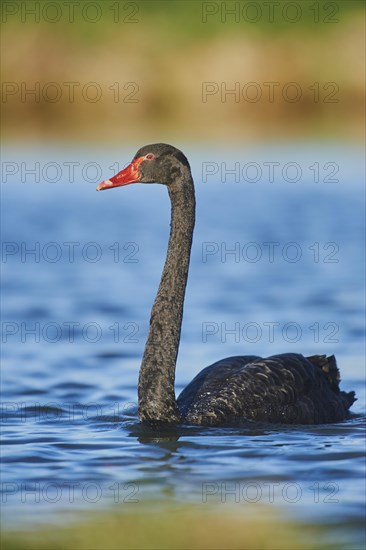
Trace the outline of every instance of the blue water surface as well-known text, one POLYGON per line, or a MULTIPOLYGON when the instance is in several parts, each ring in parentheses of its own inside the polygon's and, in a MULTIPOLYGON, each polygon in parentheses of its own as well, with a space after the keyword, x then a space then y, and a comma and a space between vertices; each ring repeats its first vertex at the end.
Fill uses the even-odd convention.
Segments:
POLYGON ((4 525, 22 528, 71 519, 77 510, 132 506, 153 499, 240 506, 248 513, 255 502, 280 511, 293 520, 328 525, 325 542, 342 549, 363 547, 364 490, 364 254, 365 250, 363 156, 358 146, 329 143, 282 144, 251 148, 215 150, 191 144, 182 147, 191 161, 197 196, 197 217, 176 381, 178 392, 200 369, 225 356, 241 354, 269 355, 284 352, 336 354, 341 371, 343 389, 358 392, 351 419, 335 425, 289 427, 252 424, 238 428, 183 427, 156 433, 140 425, 136 412, 138 371, 148 328, 149 314, 161 274, 168 239, 170 206, 167 191, 162 185, 135 185, 97 194, 94 187, 130 160, 140 145, 104 150, 88 147, 8 147, 3 153, 2 215, 2 391, 3 449, 2 504, 4 525))

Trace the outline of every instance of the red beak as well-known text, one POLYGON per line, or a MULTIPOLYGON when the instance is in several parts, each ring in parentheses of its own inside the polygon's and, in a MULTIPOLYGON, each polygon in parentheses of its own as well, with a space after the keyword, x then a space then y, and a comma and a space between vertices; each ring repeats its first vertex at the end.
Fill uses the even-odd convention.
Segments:
POLYGON ((96 189, 98 191, 116 187, 128 185, 134 183, 139 182, 141 178, 141 175, 139 171, 139 166, 144 159, 144 157, 139 157, 133 161, 125 168, 111 178, 100 183, 96 189))

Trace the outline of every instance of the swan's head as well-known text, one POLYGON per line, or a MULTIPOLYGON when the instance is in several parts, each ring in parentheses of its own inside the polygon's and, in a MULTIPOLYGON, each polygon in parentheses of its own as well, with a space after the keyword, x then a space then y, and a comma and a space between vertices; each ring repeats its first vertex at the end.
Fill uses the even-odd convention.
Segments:
POLYGON ((190 173, 190 167, 188 161, 183 153, 175 147, 167 144, 159 143, 144 146, 138 151, 129 165, 110 179, 104 181, 98 185, 97 191, 127 185, 138 182, 143 183, 161 183, 170 186, 182 177, 183 172, 188 170, 190 173))

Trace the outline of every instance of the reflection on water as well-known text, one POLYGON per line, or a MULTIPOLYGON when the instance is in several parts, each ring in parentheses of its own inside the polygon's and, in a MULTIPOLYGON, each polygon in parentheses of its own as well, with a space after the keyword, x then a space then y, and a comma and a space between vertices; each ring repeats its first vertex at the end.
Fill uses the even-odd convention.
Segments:
MULTIPOLYGON (((289 351, 337 354, 345 390, 356 390, 358 397, 352 418, 337 425, 290 427, 249 424, 236 428, 205 428, 185 426, 154 431, 139 424, 136 411, 138 369, 148 328, 149 310, 158 284, 169 230, 169 206, 166 190, 161 186, 135 186, 103 194, 94 192, 95 184, 61 182, 52 184, 9 182, 3 184, 3 346, 3 508, 8 524, 55 521, 59 513, 118 504, 135 505, 151 498, 250 506, 255 501, 280 509, 297 520, 329 524, 329 539, 356 549, 362 541, 364 388, 363 383, 363 301, 362 182, 358 171, 360 155, 337 148, 337 159, 325 148, 303 149, 301 158, 287 147, 281 150, 249 151, 245 160, 289 162, 296 160, 302 166, 303 180, 291 184, 286 181, 237 182, 219 173, 203 182, 202 162, 240 161, 244 153, 192 153, 192 165, 197 187, 197 220, 177 377, 178 391, 205 365, 228 355, 247 354, 267 355, 289 351), (317 161, 320 166, 335 159, 339 165, 339 183, 314 182, 307 167, 317 161)), ((44 153, 43 163, 95 159, 95 153, 81 151, 44 153)), ((32 161, 31 152, 7 151, 8 160, 32 161)), ((115 151, 103 156, 103 178, 109 175, 115 151)), ((133 151, 122 151, 120 162, 127 161, 133 151)))

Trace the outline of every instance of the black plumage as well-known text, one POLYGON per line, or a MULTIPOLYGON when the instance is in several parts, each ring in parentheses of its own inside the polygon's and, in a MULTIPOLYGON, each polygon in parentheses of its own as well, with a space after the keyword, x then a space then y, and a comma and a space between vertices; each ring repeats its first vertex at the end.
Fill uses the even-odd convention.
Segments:
POLYGON ((252 356, 228 357, 202 370, 183 391, 176 401, 174 388, 175 372, 183 314, 183 308, 195 219, 195 191, 189 163, 182 152, 168 144, 152 144, 144 147, 137 152, 131 164, 115 176, 99 185, 98 190, 139 182, 144 183, 161 183, 167 186, 172 208, 170 236, 167 255, 158 291, 152 308, 149 333, 140 370, 138 389, 140 420, 153 424, 174 424, 183 423, 203 425, 231 425, 247 420, 292 424, 316 424, 340 421, 348 417, 348 410, 356 398, 353 391, 348 393, 339 390, 339 373, 334 356, 317 355, 310 357, 292 353, 263 358, 252 356))
POLYGON ((250 356, 240 356, 226 358, 202 370, 182 392, 177 401, 182 418, 188 423, 194 424, 215 425, 234 424, 242 419, 275 423, 298 424, 315 424, 339 421, 347 417, 349 408, 355 400, 354 392, 347 393, 339 390, 339 373, 334 356, 315 356, 306 358, 299 354, 288 353, 265 358, 250 356))

